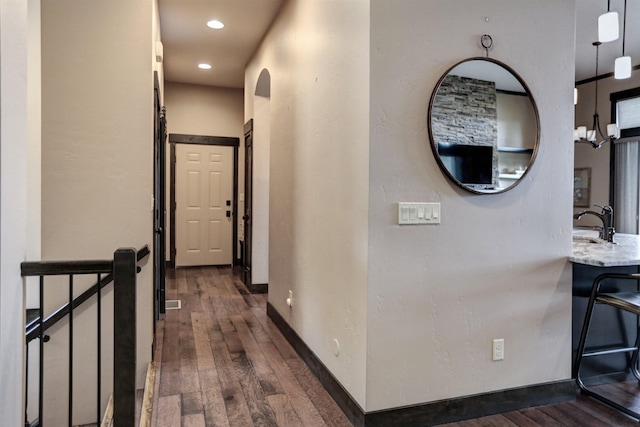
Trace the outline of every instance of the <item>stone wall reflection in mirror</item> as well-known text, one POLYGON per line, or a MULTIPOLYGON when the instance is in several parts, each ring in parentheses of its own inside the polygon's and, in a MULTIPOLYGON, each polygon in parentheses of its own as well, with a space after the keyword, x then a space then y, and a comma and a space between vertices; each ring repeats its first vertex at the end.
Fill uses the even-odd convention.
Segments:
POLYGON ((432 96, 429 111, 429 132, 433 151, 440 166, 456 184, 474 193, 500 193, 515 186, 527 173, 536 155, 539 139, 539 123, 536 105, 524 82, 513 70, 498 61, 488 58, 471 58, 457 64, 445 73, 438 83, 432 96))

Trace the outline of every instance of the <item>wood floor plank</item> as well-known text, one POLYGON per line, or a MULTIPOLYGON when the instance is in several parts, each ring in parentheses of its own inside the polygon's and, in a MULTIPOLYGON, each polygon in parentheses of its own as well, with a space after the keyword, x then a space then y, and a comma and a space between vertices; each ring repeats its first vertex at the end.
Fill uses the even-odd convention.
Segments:
MULTIPOLYGON (((207 426, 230 427, 227 411, 224 399, 222 397, 220 390, 213 387, 208 387, 201 391, 202 405, 203 403, 205 421, 207 426)), ((207 375, 203 375, 203 380, 207 375)))
POLYGON ((167 273, 165 285, 165 296, 167 300, 173 300, 178 299, 178 290, 176 284, 177 277, 180 270, 172 269, 168 269, 167 273))
POLYGON ((180 369, 181 393, 194 393, 200 391, 200 385, 198 375, 197 357, 196 352, 193 330, 191 323, 191 313, 184 309, 180 311, 179 343, 180 347, 180 369))
POLYGON ((214 358, 211 350, 208 326, 209 328, 208 319, 212 325, 213 319, 204 313, 198 312, 192 312, 190 315, 193 334, 195 355, 197 364, 199 370, 210 368, 215 368, 214 358))
POLYGON ((201 285, 203 273, 201 268, 195 268, 188 274, 186 283, 187 289, 187 297, 186 297, 190 311, 202 311, 201 296, 201 285))
POLYGON ((186 415, 182 417, 182 427, 207 427, 204 416, 201 414, 189 414, 191 415, 186 415))
POLYGON ((298 427, 303 425, 298 415, 291 405, 286 395, 281 394, 271 395, 266 397, 266 399, 275 414, 277 425, 280 427, 298 427))
POLYGON ((204 413, 204 409, 200 389, 196 392, 190 393, 181 392, 182 402, 181 400, 182 415, 196 414, 200 414, 204 413))
POLYGON ((179 394, 181 385, 180 376, 180 361, 174 361, 172 362, 163 362, 160 374, 160 381, 159 396, 167 396, 179 394))
POLYGON ((271 362, 273 368, 281 382, 282 386, 294 409, 298 414, 304 426, 321 426, 327 424, 318 411, 316 407, 290 370, 286 363, 281 357, 274 345, 270 343, 263 343, 261 345, 265 354, 271 362))
POLYGON ((212 304, 210 299, 211 295, 215 295, 216 289, 212 286, 211 282, 208 277, 203 276, 198 282, 196 288, 199 296, 200 302, 201 312, 213 312, 214 310, 213 304, 212 304))
POLYGON ((211 345, 217 369, 222 394, 225 404, 227 416, 231 426, 248 426, 252 425, 252 418, 236 375, 235 369, 229 352, 225 342, 213 342, 211 345))
POLYGON ((209 340, 209 342, 224 342, 224 336, 217 318, 213 312, 204 312, 204 319, 209 340))
POLYGON ((573 406, 568 403, 562 403, 564 404, 555 405, 556 409, 564 414, 565 418, 563 419, 569 419, 578 425, 590 425, 594 427, 607 427, 611 425, 609 422, 602 421, 597 418, 595 418, 590 414, 586 412, 578 410, 573 406))
POLYGON ((183 296, 183 297, 188 295, 187 281, 187 277, 190 272, 191 269, 187 268, 183 268, 178 270, 180 274, 179 273, 176 277, 177 288, 178 294, 183 296))
POLYGON ((326 391, 315 376, 311 372, 306 364, 300 358, 286 359, 287 365, 294 377, 299 383, 322 417, 328 426, 340 426, 349 425, 346 417, 326 391))
POLYGON ((559 423, 559 425, 565 426, 569 425, 573 425, 576 421, 573 417, 569 417, 555 405, 550 405, 546 406, 539 407, 541 412, 547 415, 559 423))
POLYGON ((270 342, 271 338, 264 329, 262 325, 256 318, 253 312, 250 308, 241 311, 241 315, 244 321, 251 331, 252 334, 257 342, 270 342))
POLYGON ((507 419, 515 424, 520 427, 539 427, 539 424, 532 419, 523 414, 521 411, 515 411, 504 414, 507 419))
POLYGON ((522 427, 515 423, 504 416, 500 414, 498 415, 494 415, 468 420, 462 421, 455 423, 451 423, 442 425, 441 427, 522 427))
POLYGON ((272 321, 265 316, 266 305, 264 311, 261 307, 251 309, 251 311, 262 326, 265 332, 276 346, 284 359, 294 359, 300 357, 272 321))
POLYGON ((163 338, 163 351, 162 362, 179 362, 179 339, 178 316, 177 310, 167 310, 165 317, 165 322, 163 338))
POLYGON ((225 403, 221 391, 220 383, 211 347, 208 328, 213 325, 213 315, 210 313, 201 313, 193 312, 191 315, 195 342, 200 388, 201 386, 201 401, 204 413, 205 419, 207 425, 221 426, 228 426, 228 419, 226 415, 225 403))
POLYGON ((578 395, 575 401, 567 402, 572 406, 576 408, 574 410, 588 413, 593 419, 601 421, 608 425, 625 426, 637 426, 637 422, 616 410, 602 403, 584 395, 578 395))
POLYGON ((275 415, 265 399, 265 394, 262 388, 258 377, 252 365, 244 352, 239 352, 231 355, 235 370, 238 379, 247 405, 250 411, 254 426, 277 427, 277 423, 275 419, 275 415))
POLYGON ((239 314, 242 310, 248 307, 245 301, 242 296, 238 292, 238 290, 233 283, 233 281, 227 276, 222 278, 224 284, 227 291, 227 296, 223 298, 223 302, 224 302, 228 312, 231 315, 239 314))
POLYGON ((180 395, 172 395, 170 396, 161 396, 158 400, 157 408, 158 412, 156 427, 173 427, 180 426, 181 420, 181 402, 180 395))
POLYGON ((279 394, 283 393, 282 387, 265 356, 245 322, 243 317, 239 315, 232 315, 231 320, 241 341, 244 351, 254 370, 260 383, 262 390, 266 396, 273 394, 279 394))
POLYGON ((538 408, 529 408, 524 410, 518 411, 523 415, 527 417, 536 422, 538 426, 559 427, 568 427, 562 424, 554 418, 547 414, 543 412, 538 408))

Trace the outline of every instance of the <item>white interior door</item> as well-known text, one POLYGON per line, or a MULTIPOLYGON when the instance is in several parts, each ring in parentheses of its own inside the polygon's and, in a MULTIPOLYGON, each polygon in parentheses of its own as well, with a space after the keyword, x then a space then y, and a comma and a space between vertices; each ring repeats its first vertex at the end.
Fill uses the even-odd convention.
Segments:
POLYGON ((175 179, 176 193, 176 266, 217 265, 232 265, 232 229, 233 219, 231 215, 233 203, 233 147, 208 145, 184 144, 176 144, 176 175, 175 179))

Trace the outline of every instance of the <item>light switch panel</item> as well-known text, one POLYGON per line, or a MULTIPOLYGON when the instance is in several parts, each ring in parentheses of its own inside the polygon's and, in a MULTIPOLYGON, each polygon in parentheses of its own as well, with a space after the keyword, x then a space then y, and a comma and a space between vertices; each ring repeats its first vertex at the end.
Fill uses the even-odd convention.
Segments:
POLYGON ((402 225, 411 224, 440 224, 441 218, 440 202, 417 203, 401 202, 398 205, 398 224, 402 225))

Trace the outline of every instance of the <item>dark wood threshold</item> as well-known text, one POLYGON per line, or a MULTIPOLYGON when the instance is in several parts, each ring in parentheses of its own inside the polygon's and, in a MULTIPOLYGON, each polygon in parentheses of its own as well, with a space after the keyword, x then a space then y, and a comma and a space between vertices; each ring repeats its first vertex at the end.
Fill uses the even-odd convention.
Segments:
POLYGON ((350 420, 356 427, 399 426, 405 427, 418 426, 430 426, 454 422, 538 406, 553 404, 575 400, 577 391, 575 380, 571 379, 519 388, 487 393, 471 396, 391 409, 365 413, 351 396, 333 376, 326 367, 303 341, 271 304, 267 302, 267 314, 350 420))
POLYGON ((248 288, 250 293, 255 294, 261 294, 268 293, 268 284, 250 284, 252 285, 247 285, 247 289, 248 288))

